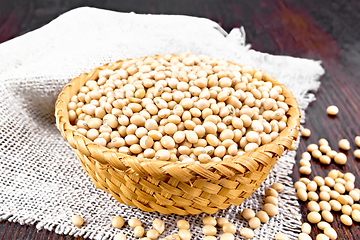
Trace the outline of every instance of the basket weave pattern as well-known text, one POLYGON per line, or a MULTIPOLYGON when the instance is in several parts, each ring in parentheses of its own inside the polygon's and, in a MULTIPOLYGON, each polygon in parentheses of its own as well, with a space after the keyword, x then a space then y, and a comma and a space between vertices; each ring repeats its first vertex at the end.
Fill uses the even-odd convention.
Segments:
POLYGON ((275 140, 268 144, 259 147, 254 150, 238 156, 218 162, 211 162, 203 164, 170 162, 136 157, 123 154, 99 145, 77 132, 76 128, 69 121, 67 106, 72 96, 77 94, 79 90, 88 80, 97 80, 99 71, 106 69, 116 70, 121 68, 123 60, 113 63, 109 63, 95 69, 88 73, 81 74, 64 87, 58 98, 55 111, 57 128, 73 148, 84 169, 91 178, 95 186, 112 194, 116 200, 127 205, 139 208, 144 211, 156 211, 163 214, 174 214, 184 215, 205 213, 212 214, 219 210, 228 208, 231 204, 238 205, 255 191, 265 179, 276 162, 285 150, 289 148, 297 137, 300 124, 300 113, 296 100, 288 89, 264 72, 262 80, 272 82, 273 86, 280 86, 290 110, 285 114, 288 118, 286 127, 275 140))

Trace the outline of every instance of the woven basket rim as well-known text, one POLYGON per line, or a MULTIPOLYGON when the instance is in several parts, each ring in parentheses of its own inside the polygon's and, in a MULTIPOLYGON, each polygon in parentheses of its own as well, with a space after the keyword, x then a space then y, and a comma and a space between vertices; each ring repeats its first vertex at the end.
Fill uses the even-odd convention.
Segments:
MULTIPOLYGON (((69 143, 73 148, 77 149, 86 156, 91 157, 102 165, 109 164, 113 167, 121 171, 125 171, 129 173, 134 172, 142 176, 150 175, 155 178, 160 179, 170 175, 182 182, 187 182, 199 175, 205 178, 215 180, 219 179, 223 176, 230 177, 234 175, 230 172, 238 172, 244 174, 249 171, 256 170, 257 167, 253 160, 262 161, 266 161, 267 158, 271 158, 275 155, 281 156, 285 149, 289 149, 293 141, 297 138, 300 124, 300 111, 298 107, 296 99, 288 89, 274 78, 262 71, 263 75, 263 81, 269 81, 275 86, 280 86, 282 89, 282 94, 285 98, 284 102, 288 104, 289 109, 286 115, 288 118, 286 126, 272 142, 258 147, 254 150, 245 153, 241 155, 232 157, 218 162, 200 163, 193 162, 187 163, 171 162, 154 159, 141 158, 120 153, 112 149, 98 145, 78 132, 71 124, 69 120, 67 106, 72 96, 88 81, 97 79, 98 72, 105 69, 110 69, 114 70, 119 69, 124 61, 136 59, 145 59, 147 57, 120 60, 116 62, 111 62, 98 67, 89 72, 83 73, 71 80, 63 89, 59 95, 55 105, 55 109, 56 125, 62 135, 69 143)), ((243 67, 244 65, 239 64, 228 61, 230 63, 243 67)), ((170 54, 173 56, 179 56, 179 54, 170 54)), ((164 56, 162 55, 155 55, 154 57, 164 56)))

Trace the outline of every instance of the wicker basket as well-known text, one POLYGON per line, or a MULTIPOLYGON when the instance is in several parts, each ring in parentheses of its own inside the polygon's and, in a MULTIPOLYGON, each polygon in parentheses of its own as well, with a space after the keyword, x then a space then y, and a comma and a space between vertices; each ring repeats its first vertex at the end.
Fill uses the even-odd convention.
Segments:
POLYGON ((72 96, 77 94, 80 88, 89 80, 97 80, 99 71, 106 69, 116 70, 121 68, 123 61, 119 61, 115 63, 109 63, 95 69, 88 73, 81 74, 64 87, 57 100, 55 113, 57 127, 63 136, 75 150, 76 154, 85 170, 91 178, 95 186, 112 194, 116 200, 127 205, 139 208, 144 211, 156 211, 163 214, 174 214, 184 215, 205 213, 212 214, 221 209, 227 209, 231 204, 239 205, 254 192, 265 179, 276 162, 285 150, 289 148, 297 137, 300 123, 300 113, 296 101, 291 92, 273 78, 263 73, 263 80, 272 82, 274 86, 281 86, 285 98, 285 102, 289 105, 287 126, 275 140, 252 151, 223 161, 203 164, 169 162, 135 157, 126 155, 96 144, 76 131, 75 127, 71 125, 69 120, 67 106, 72 96))

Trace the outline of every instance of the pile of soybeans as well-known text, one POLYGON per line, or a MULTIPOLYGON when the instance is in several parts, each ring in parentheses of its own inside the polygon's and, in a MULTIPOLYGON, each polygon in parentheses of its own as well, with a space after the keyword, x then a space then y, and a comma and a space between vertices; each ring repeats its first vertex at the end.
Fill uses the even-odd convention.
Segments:
POLYGON ((288 123, 286 114, 289 108, 282 93, 282 88, 264 80, 262 72, 250 67, 215 59, 202 55, 196 56, 187 52, 179 55, 164 55, 127 60, 124 60, 120 68, 116 70, 106 69, 98 72, 98 78, 94 80, 89 80, 71 100, 68 106, 69 119, 79 133, 98 144, 125 154, 145 158, 176 162, 194 162, 207 163, 211 161, 220 161, 250 151, 275 139, 288 123))

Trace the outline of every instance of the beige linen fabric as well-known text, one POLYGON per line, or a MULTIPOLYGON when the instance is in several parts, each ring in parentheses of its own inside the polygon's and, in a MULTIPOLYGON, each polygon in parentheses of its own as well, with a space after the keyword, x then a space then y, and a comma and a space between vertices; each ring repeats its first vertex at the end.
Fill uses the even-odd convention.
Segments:
MULTIPOLYGON (((126 220, 132 217, 137 217, 143 222, 146 229, 150 228, 152 219, 161 218, 166 222, 166 231, 162 236, 177 232, 176 221, 185 218, 190 222, 193 239, 203 239, 201 219, 204 215, 186 217, 143 212, 115 201, 111 195, 95 188, 89 178, 82 169, 71 147, 61 136, 54 124, 54 103, 63 86, 73 78, 102 64, 121 59, 167 53, 179 53, 190 50, 195 54, 204 54, 217 58, 254 66, 273 76, 290 89, 297 99, 304 118, 304 111, 308 104, 316 98, 308 91, 315 91, 319 86, 319 78, 324 72, 319 62, 303 59, 281 56, 275 56, 254 51, 245 46, 245 33, 243 29, 234 29, 228 36, 219 25, 209 20, 195 17, 160 15, 142 15, 131 13, 119 13, 91 8, 79 8, 68 12, 41 28, 0 45, 0 218, 24 224, 35 224, 38 229, 46 228, 60 234, 68 234, 93 239, 112 239, 115 233, 122 231, 131 239, 135 239, 130 228, 126 227, 120 230, 111 228, 110 222, 113 216, 120 215, 126 220), (80 229, 71 225, 70 219, 73 214, 80 214, 86 223, 80 229)), ((280 213, 255 231, 256 239, 272 239, 277 232, 288 234, 291 239, 295 239, 300 229, 300 212, 292 181, 290 177, 294 162, 295 151, 290 151, 278 161, 266 180, 256 192, 239 207, 233 206, 226 210, 214 214, 215 217, 225 216, 235 223, 238 229, 248 225, 245 221, 240 220, 235 217, 243 209, 248 207, 257 211, 262 208, 265 189, 275 182, 282 182, 286 187, 279 197, 280 213)), ((242 239, 237 231, 235 239, 242 239)))

